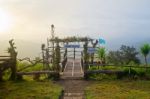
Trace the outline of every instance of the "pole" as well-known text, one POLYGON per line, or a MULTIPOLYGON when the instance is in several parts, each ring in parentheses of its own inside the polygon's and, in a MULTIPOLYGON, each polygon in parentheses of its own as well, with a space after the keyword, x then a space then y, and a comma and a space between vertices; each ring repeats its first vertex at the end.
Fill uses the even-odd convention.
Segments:
POLYGON ((74 61, 75 59, 75 47, 74 49, 74 61))

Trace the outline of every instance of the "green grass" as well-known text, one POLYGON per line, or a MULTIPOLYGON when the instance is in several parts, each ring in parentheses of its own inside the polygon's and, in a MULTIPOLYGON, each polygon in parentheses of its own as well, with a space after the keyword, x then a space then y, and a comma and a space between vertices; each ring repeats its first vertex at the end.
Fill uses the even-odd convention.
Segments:
POLYGON ((106 81, 106 80, 104 81, 100 81, 92 82, 85 90, 87 99, 150 99, 150 81, 129 81, 121 80, 117 80, 111 81, 113 80, 106 81))
MULTIPOLYGON (((37 71, 45 69, 44 68, 42 63, 38 63, 35 65, 30 67, 23 70, 24 72, 37 71)), ((26 62, 18 62, 17 64, 17 68, 18 70, 30 65, 32 65, 26 62)))
POLYGON ((0 82, 0 99, 58 99, 59 96, 61 92, 62 88, 59 86, 55 84, 54 84, 50 81, 43 81, 39 82, 33 81, 21 81, 15 82, 8 81, 4 82, 0 82))

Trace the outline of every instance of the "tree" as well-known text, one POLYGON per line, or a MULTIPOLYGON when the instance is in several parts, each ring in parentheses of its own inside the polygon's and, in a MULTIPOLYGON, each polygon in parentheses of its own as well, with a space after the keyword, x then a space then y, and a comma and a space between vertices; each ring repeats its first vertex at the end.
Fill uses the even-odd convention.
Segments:
POLYGON ((143 55, 145 59, 145 63, 147 67, 147 55, 149 54, 150 50, 150 45, 148 44, 144 44, 141 48, 141 52, 143 55))
POLYGON ((106 58, 107 58, 107 63, 116 64, 114 65, 123 64, 123 58, 120 51, 116 50, 118 51, 109 51, 109 52, 106 58))
POLYGON ((132 46, 130 46, 122 45, 120 49, 121 53, 122 58, 123 56, 124 64, 128 64, 132 61, 138 64, 140 63, 140 61, 137 56, 139 53, 135 50, 137 49, 132 46))
POLYGON ((137 64, 141 63, 140 62, 139 58, 137 57, 138 53, 136 50, 136 47, 135 49, 132 45, 132 47, 124 45, 123 44, 120 48, 120 50, 114 51, 110 51, 107 56, 107 59, 108 63, 118 64, 122 65, 123 64, 129 64, 131 61, 137 64))

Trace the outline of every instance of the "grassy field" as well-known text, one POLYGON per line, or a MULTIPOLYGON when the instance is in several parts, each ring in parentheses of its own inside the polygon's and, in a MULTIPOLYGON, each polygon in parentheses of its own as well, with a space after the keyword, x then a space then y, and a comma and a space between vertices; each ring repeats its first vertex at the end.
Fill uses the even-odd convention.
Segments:
POLYGON ((150 99, 150 81, 137 81, 121 80, 117 80, 111 81, 113 80, 106 80, 108 81, 104 80, 106 81, 97 81, 91 82, 91 83, 85 90, 87 99, 150 99))
POLYGON ((50 81, 39 81, 41 82, 34 81, 21 81, 15 82, 7 81, 5 82, 0 82, 0 99, 58 99, 59 94, 60 95, 62 88, 59 86, 54 84, 50 81))

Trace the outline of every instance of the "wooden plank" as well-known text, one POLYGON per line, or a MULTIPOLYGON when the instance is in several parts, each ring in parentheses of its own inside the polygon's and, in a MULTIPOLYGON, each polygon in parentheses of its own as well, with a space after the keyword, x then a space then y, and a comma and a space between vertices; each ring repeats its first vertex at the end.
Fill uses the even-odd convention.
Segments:
POLYGON ((42 74, 58 74, 58 72, 54 71, 34 71, 30 72, 17 72, 17 75, 29 75, 42 74))
POLYGON ((11 57, 9 56, 0 56, 1 57, 11 57))
POLYGON ((85 72, 88 74, 97 73, 101 73, 110 74, 123 73, 123 71, 119 71, 109 70, 93 70, 85 72))
POLYGON ((0 59, 0 61, 7 61, 11 59, 9 58, 5 58, 7 59, 0 59))
POLYGON ((147 66, 135 66, 123 65, 115 65, 103 64, 99 64, 95 63, 93 64, 88 64, 88 66, 108 66, 121 67, 125 67, 138 68, 150 68, 150 66, 145 67, 147 66))

